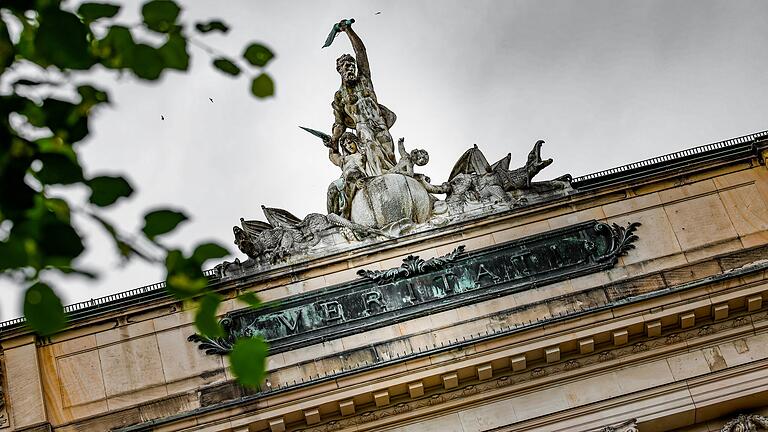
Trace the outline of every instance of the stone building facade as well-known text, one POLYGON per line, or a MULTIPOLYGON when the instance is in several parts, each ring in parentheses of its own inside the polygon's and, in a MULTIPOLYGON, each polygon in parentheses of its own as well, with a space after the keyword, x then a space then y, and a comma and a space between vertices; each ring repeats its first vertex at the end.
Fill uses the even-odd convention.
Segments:
POLYGON ((768 133, 759 133, 573 179, 573 192, 391 238, 359 243, 350 248, 258 267, 226 263, 210 275, 210 284, 227 299, 220 312, 229 336, 212 341, 195 336, 194 311, 165 294, 162 283, 70 307, 70 327, 50 339, 35 338, 18 319, 1 324, 2 404, 0 431, 284 431, 456 431, 768 431, 768 291, 768 133), (234 339, 259 333, 271 341, 267 380, 259 391, 238 387, 227 368, 225 353, 234 339), (273 304, 257 312, 244 310, 234 297, 252 291, 273 304))

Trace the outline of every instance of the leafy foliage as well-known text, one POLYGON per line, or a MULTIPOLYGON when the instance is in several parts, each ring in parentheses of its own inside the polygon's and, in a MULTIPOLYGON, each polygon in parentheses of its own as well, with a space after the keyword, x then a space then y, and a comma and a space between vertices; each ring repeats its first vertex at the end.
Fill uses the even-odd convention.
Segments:
POLYGON ((274 57, 274 55, 270 49, 260 44, 255 43, 248 46, 244 52, 243 57, 251 64, 255 66, 262 67, 266 66, 274 57))
POLYGON ((87 182, 91 190, 90 202, 98 206, 105 207, 112 205, 119 199, 123 197, 129 197, 133 193, 133 189, 127 180, 119 176, 99 176, 91 179, 87 182))
POLYGON ((221 301, 221 297, 214 293, 209 292, 202 296, 198 310, 195 319, 195 323, 201 335, 211 338, 220 337, 224 335, 224 332, 217 320, 216 315, 217 308, 221 301))
POLYGON ((260 336, 253 338, 241 338, 236 341, 230 354, 231 368, 232 372, 237 378, 239 383, 248 387, 258 387, 264 378, 265 364, 268 348, 267 344, 260 336))
POLYGON ((100 3, 84 3, 79 6, 77 13, 83 20, 85 22, 92 22, 102 18, 112 18, 121 10, 119 5, 100 3))
POLYGON ((235 64, 231 61, 225 58, 218 58, 213 60, 213 66, 225 73, 234 76, 240 75, 240 68, 235 64))
MULTIPOLYGON (((43 281, 50 272, 96 277, 92 273, 76 267, 76 259, 82 255, 86 247, 71 215, 77 213, 95 222, 111 239, 119 256, 125 259, 138 258, 166 266, 168 291, 178 299, 197 301, 196 325, 202 334, 214 337, 222 334, 215 312, 223 298, 210 288, 202 267, 207 260, 224 258, 230 252, 216 243, 201 243, 188 255, 178 249, 167 248, 156 239, 173 231, 188 218, 180 210, 160 209, 146 213, 141 233, 125 234, 100 212, 135 194, 132 185, 121 175, 92 175, 80 165, 78 144, 89 136, 93 109, 111 103, 107 90, 82 83, 82 79, 97 66, 119 73, 129 73, 144 81, 157 81, 169 70, 187 72, 190 66, 190 47, 193 43, 215 58, 212 65, 227 76, 250 75, 253 96, 261 98, 274 94, 274 82, 263 69, 274 56, 269 48, 255 42, 244 49, 245 68, 196 38, 211 33, 227 33, 230 29, 223 21, 215 19, 190 25, 181 20, 182 10, 174 0, 148 0, 141 7, 141 25, 118 22, 122 7, 118 3, 82 2, 75 12, 62 6, 60 0, 31 1, 5 0, 0 3, 0 84, 0 145, 0 276, 12 276, 25 287, 24 309, 27 325, 40 335, 52 335, 64 328, 67 317, 54 287, 43 281), (56 195, 56 190, 71 186, 87 189, 87 201, 82 203, 56 195), (40 75, 66 77, 62 79, 41 79, 40 75), (42 88, 53 91, 33 91, 42 88)), ((243 343, 238 355, 247 354, 245 360, 232 359, 233 366, 249 385, 258 383, 262 376, 267 347, 262 340, 243 343)), ((253 293, 241 297, 247 304, 257 307, 260 303, 253 293)))
POLYGON ((24 313, 29 325, 35 328, 40 335, 47 336, 57 332, 65 323, 65 316, 63 306, 60 300, 49 286, 43 283, 38 282, 28 288, 25 293, 24 313))
POLYGON ((270 76, 266 74, 262 74, 257 77, 253 79, 251 89, 253 95, 259 98, 265 98, 274 95, 274 84, 270 76))
POLYGON ((213 20, 206 23, 197 23, 195 26, 196 30, 202 33, 214 32, 217 31, 222 33, 226 33, 229 31, 229 27, 221 21, 217 20, 213 20))
POLYGON ((238 296, 238 300, 239 300, 249 305, 251 308, 256 309, 261 308, 262 304, 261 300, 252 292, 247 292, 238 296))
POLYGON ((145 223, 142 230, 148 239, 153 239, 158 236, 172 231, 181 223, 188 220, 187 216, 180 212, 167 209, 163 209, 150 212, 145 215, 145 223))
POLYGON ((150 29, 159 32, 168 32, 176 28, 175 24, 181 10, 175 2, 170 0, 151 0, 143 5, 142 10, 142 14, 145 25, 150 29))

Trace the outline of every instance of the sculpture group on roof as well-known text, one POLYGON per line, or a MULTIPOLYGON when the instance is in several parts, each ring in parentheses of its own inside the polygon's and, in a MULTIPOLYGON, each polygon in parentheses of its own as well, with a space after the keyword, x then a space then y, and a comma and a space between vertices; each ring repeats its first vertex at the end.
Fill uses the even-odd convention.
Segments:
POLYGON ((422 149, 406 150, 404 137, 398 140, 396 156, 394 142, 390 131, 398 116, 380 103, 374 88, 365 46, 351 26, 354 20, 348 19, 335 24, 325 46, 330 45, 339 32, 347 34, 356 55, 344 54, 336 60, 336 69, 341 79, 341 84, 331 103, 334 119, 330 134, 301 127, 321 139, 327 148, 330 161, 341 169, 340 177, 330 182, 327 192, 327 214, 311 213, 301 220, 284 210, 262 207, 267 221, 247 221, 241 218, 241 226, 234 227, 235 245, 251 259, 251 265, 270 265, 293 256, 310 254, 315 248, 330 249, 347 246, 361 241, 386 239, 468 218, 480 214, 522 206, 548 197, 564 195, 572 191, 569 175, 545 182, 532 182, 533 178, 553 161, 541 158, 542 140, 536 142, 524 166, 510 170, 511 154, 490 165, 476 144, 465 152, 456 163, 446 182, 433 184, 428 176, 415 172, 429 162, 429 153, 422 149))

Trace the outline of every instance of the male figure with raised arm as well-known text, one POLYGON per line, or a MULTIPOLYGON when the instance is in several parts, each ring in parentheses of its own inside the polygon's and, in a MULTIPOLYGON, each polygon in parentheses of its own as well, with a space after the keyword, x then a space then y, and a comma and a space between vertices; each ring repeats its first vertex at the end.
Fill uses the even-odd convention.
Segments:
POLYGON ((365 47, 362 41, 351 27, 352 20, 342 20, 335 28, 346 33, 355 52, 356 59, 347 53, 337 59, 336 68, 341 77, 341 85, 332 102, 335 120, 333 124, 331 145, 335 147, 347 127, 355 130, 361 142, 361 152, 366 155, 367 174, 371 176, 380 175, 390 170, 396 164, 393 140, 389 130, 396 118, 394 113, 379 103, 372 84, 369 63, 365 47))

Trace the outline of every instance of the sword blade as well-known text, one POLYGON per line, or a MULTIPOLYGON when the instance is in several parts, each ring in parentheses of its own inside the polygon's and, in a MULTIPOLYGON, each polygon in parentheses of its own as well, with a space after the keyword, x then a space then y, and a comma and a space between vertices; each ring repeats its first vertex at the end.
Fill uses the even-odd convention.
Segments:
POLYGON ((332 43, 339 32, 338 24, 335 24, 328 36, 322 48, 329 47, 332 43))
POLYGON ((301 126, 299 126, 300 128, 321 139, 324 143, 326 142, 330 142, 331 140, 331 136, 323 132, 301 126))

